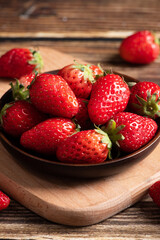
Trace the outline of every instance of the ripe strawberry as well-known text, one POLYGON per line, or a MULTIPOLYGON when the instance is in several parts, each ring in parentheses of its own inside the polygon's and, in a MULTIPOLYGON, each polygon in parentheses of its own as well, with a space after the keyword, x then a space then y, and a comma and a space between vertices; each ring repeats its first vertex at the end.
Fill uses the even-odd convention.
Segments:
POLYGON ((1 111, 0 117, 1 121, 1 124, 5 132, 15 137, 19 137, 22 133, 30 129, 37 124, 45 119, 46 117, 36 109, 35 108, 32 104, 24 100, 21 100, 7 104, 5 104, 1 111))
POLYGON ((67 82, 77 97, 82 98, 88 98, 90 94, 92 88, 92 84, 96 81, 95 79, 97 75, 101 75, 103 72, 103 70, 99 67, 94 65, 84 64, 85 65, 81 64, 74 63, 76 64, 71 64, 61 69, 58 73, 58 75, 62 76, 67 82))
POLYGON ((88 111, 90 118, 92 122, 98 125, 101 124, 105 124, 112 116, 118 112, 125 110, 126 106, 127 106, 130 94, 129 88, 122 78, 118 75, 112 74, 107 74, 106 76, 99 78, 93 86, 88 106, 88 111))
POLYGON ((31 129, 22 134, 20 141, 21 145, 28 149, 33 150, 36 152, 48 155, 52 155, 55 154, 55 151, 58 145, 66 138, 77 131, 76 126, 70 119, 62 118, 52 118, 40 123, 31 129))
POLYGON ((155 204, 159 207, 160 207, 160 181, 158 181, 154 183, 149 189, 149 194, 150 196, 153 200, 155 204))
POLYGON ((78 102, 73 92, 67 83, 61 76, 49 74, 40 74, 35 80, 29 89, 29 92, 31 101, 36 108, 45 113, 52 114, 50 115, 71 118, 77 114, 78 110, 78 102))
POLYGON ((14 48, 16 49, 12 49, 0 57, 0 77, 20 78, 21 77, 27 74, 29 74, 35 70, 40 71, 43 65, 43 62, 41 57, 39 53, 36 51, 23 48, 14 48))
POLYGON ((129 106, 132 111, 140 115, 148 116, 152 118, 160 117, 160 86, 152 82, 139 82, 131 88, 131 93, 129 102, 129 106))
POLYGON ((108 135, 101 130, 100 129, 96 129, 94 130, 87 130, 79 132, 67 138, 66 138, 64 142, 58 146, 56 154, 58 159, 63 162, 72 163, 98 163, 103 162, 106 160, 109 150, 111 147, 111 143, 108 137, 108 135))
POLYGON ((10 203, 10 198, 5 194, 1 191, 0 192, 0 210, 6 209, 9 205, 10 203))
POLYGON ((138 149, 149 142, 154 136, 156 132, 158 127, 155 121, 149 118, 140 116, 136 114, 128 112, 119 112, 112 118, 106 126, 106 129, 102 128, 103 130, 107 132, 112 142, 118 143, 120 149, 126 152, 132 152, 138 149))
POLYGON ((22 76, 19 80, 20 85, 21 84, 26 88, 29 86, 35 77, 35 73, 32 72, 32 73, 22 76))
POLYGON ((156 59, 158 57, 159 53, 159 45, 156 40, 154 35, 151 32, 147 31, 139 31, 141 32, 137 32, 132 35, 128 37, 123 40, 120 46, 120 54, 123 59, 128 62, 133 63, 142 64, 146 64, 150 63, 156 59))
POLYGON ((81 127, 82 130, 84 130, 88 129, 92 127, 92 122, 91 122, 88 114, 88 110, 87 106, 88 104, 88 100, 86 99, 81 98, 77 98, 79 106, 79 108, 78 112, 75 117, 75 118, 77 122, 81 127))

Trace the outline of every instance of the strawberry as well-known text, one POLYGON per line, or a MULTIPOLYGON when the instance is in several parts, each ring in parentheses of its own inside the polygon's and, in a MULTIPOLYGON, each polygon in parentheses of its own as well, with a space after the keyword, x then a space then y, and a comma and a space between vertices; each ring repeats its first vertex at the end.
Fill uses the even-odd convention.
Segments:
POLYGON ((5 194, 1 191, 0 192, 0 210, 6 209, 9 205, 10 203, 10 198, 5 194))
POLYGON ((160 207, 160 181, 158 181, 154 183, 149 189, 149 194, 150 196, 153 200, 155 204, 159 207, 160 207))
POLYGON ((120 46, 120 54, 123 59, 128 62, 133 63, 142 64, 146 64, 150 63, 156 59, 158 57, 159 53, 159 45, 157 39, 155 39, 155 37, 151 32, 147 31, 139 31, 128 37, 123 40, 120 46))
POLYGON ((110 138, 113 143, 117 143, 121 150, 125 152, 132 152, 138 149, 149 142, 154 136, 156 132, 158 127, 155 121, 152 119, 128 112, 119 112, 109 121, 105 128, 103 127, 102 126, 102 130, 106 131, 108 134, 110 138))
POLYGON ((156 117, 160 117, 160 85, 159 87, 156 83, 150 82, 139 82, 131 88, 131 93, 129 103, 129 108, 134 112, 140 115, 148 116, 155 119, 156 117))
POLYGON ((29 89, 30 99, 34 106, 42 112, 50 114, 54 116, 59 116, 64 117, 71 118, 77 114, 78 110, 78 102, 73 92, 67 83, 61 76, 49 74, 40 74, 31 85, 29 89))
POLYGON ((46 117, 36 109, 35 108, 32 104, 24 100, 20 100, 18 101, 12 102, 8 104, 5 104, 1 111, 0 117, 1 121, 1 124, 5 132, 15 137, 19 137, 22 133, 28 130, 37 124, 45 119, 46 117))
POLYGON ((126 106, 127 106, 130 94, 130 92, 128 86, 124 81, 119 75, 111 74, 107 74, 106 76, 102 77, 99 78, 93 86, 88 106, 88 111, 91 121, 96 124, 105 124, 112 116, 118 112, 125 110, 126 106))
POLYGON ((31 50, 24 48, 15 48, 10 50, 0 57, 0 77, 2 77, 19 78, 27 74, 29 74, 35 70, 40 71, 43 65, 43 62, 39 52, 32 50, 31 50))
POLYGON ((92 84, 96 81, 95 79, 97 75, 101 75, 103 72, 103 71, 99 65, 99 67, 94 65, 85 64, 81 64, 75 63, 76 64, 71 64, 66 66, 59 71, 58 74, 59 75, 63 77, 67 82, 77 97, 82 98, 88 98, 90 94, 92 88, 92 84))
POLYGON ((30 74, 25 75, 21 77, 20 76, 19 83, 25 87, 26 88, 29 86, 34 79, 35 77, 35 73, 31 72, 30 74))
POLYGON ((87 106, 88 104, 88 100, 86 99, 81 98, 77 98, 79 106, 79 108, 78 112, 75 117, 75 118, 77 122, 81 127, 81 129, 86 130, 84 129, 88 129, 92 127, 92 122, 91 122, 88 114, 88 110, 87 106))
POLYGON ((64 139, 77 131, 76 126, 70 119, 62 118, 51 118, 47 120, 44 120, 46 121, 40 123, 31 129, 22 134, 20 141, 21 145, 27 149, 33 150, 36 152, 48 155, 54 155, 57 147, 64 139))
POLYGON ((56 155, 59 160, 60 161, 68 163, 91 163, 91 164, 103 162, 106 160, 108 154, 111 147, 111 143, 108 137, 108 135, 101 130, 99 129, 95 129, 93 130, 87 130, 79 132, 67 138, 58 146, 57 150, 56 155))

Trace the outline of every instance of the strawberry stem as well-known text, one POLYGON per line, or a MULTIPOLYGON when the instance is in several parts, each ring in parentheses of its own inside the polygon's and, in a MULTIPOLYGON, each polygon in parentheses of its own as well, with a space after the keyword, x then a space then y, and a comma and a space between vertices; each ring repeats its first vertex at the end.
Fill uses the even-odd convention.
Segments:
POLYGON ((157 98, 157 94, 156 92, 151 95, 151 94, 148 90, 147 93, 147 100, 144 99, 137 95, 136 94, 137 101, 138 99, 139 104, 135 104, 133 103, 134 108, 138 109, 138 114, 142 115, 143 116, 148 116, 154 119, 156 115, 159 116, 160 116, 160 97, 157 98))
POLYGON ((12 93, 14 101, 15 100, 28 100, 29 98, 29 90, 27 89, 21 84, 20 83, 17 79, 15 84, 14 86, 12 82, 11 81, 10 85, 12 89, 12 93))
POLYGON ((134 82, 127 82, 128 87, 131 88, 138 83, 134 82))
POLYGON ((120 140, 124 140, 124 136, 119 132, 125 127, 125 125, 121 125, 117 127, 116 124, 116 123, 112 118, 108 123, 107 127, 105 126, 104 125, 101 129, 108 134, 109 137, 112 142, 113 143, 117 145, 119 148, 119 142, 120 140))
POLYGON ((93 72, 91 68, 89 67, 92 65, 88 64, 84 65, 85 64, 80 64, 75 61, 74 60, 75 64, 76 65, 72 65, 73 68, 81 70, 84 74, 84 80, 89 80, 92 84, 96 82, 95 78, 93 76, 93 72))
POLYGON ((74 118, 76 117, 72 118, 72 122, 74 123, 76 127, 75 130, 76 130, 75 133, 71 134, 73 135, 78 132, 80 132, 81 128, 81 127, 77 122, 76 118, 74 118))
POLYGON ((8 103, 6 104, 5 104, 1 110, 0 115, 0 121, 1 127, 3 124, 3 117, 6 113, 6 111, 10 106, 11 108, 12 104, 8 103))
POLYGON ((29 64, 34 65, 35 65, 35 66, 34 70, 40 72, 42 71, 43 65, 43 60, 39 52, 34 50, 30 49, 30 51, 32 54, 32 59, 28 61, 29 64))

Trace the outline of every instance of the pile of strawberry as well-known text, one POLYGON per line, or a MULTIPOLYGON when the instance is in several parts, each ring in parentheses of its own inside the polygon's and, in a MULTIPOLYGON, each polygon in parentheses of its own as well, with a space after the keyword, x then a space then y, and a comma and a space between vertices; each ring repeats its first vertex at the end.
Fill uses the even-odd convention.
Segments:
MULTIPOLYGON (((111 159, 127 153, 133 152, 145 145, 155 136, 158 127, 156 120, 160 115, 160 86, 152 82, 142 82, 134 83, 130 88, 123 77, 112 72, 104 72, 100 65, 82 64, 76 62, 66 66, 59 70, 58 74, 39 73, 43 64, 40 54, 36 51, 31 51, 28 49, 12 49, 0 58, 0 76, 5 77, 10 77, 18 79, 15 84, 11 83, 13 100, 2 108, 0 115, 1 125, 5 133, 19 140, 22 148, 39 154, 43 157, 49 156, 62 162, 76 164, 94 164, 104 162, 107 158, 111 159)), ((121 56, 127 60, 125 52, 127 48, 131 49, 131 43, 138 44, 134 37, 122 43, 120 50, 121 56)), ((128 61, 135 62, 132 55, 128 61)), ((141 60, 140 63, 145 63, 141 60)))
POLYGON ((129 88, 125 80, 120 76, 111 72, 109 73, 104 72, 100 66, 85 64, 80 64, 76 62, 60 69, 57 75, 45 73, 40 74, 32 72, 20 78, 15 84, 11 83, 13 97, 14 101, 6 104, 1 111, 1 124, 5 132, 14 138, 18 138, 20 143, 24 149, 46 156, 55 157, 62 162, 77 164, 86 163, 93 164, 103 162, 108 158, 113 158, 121 154, 133 152, 148 143, 154 136, 158 127, 155 119, 160 116, 160 88, 157 84, 150 82, 140 82, 129 88), (25 82, 25 86, 21 83, 25 82))

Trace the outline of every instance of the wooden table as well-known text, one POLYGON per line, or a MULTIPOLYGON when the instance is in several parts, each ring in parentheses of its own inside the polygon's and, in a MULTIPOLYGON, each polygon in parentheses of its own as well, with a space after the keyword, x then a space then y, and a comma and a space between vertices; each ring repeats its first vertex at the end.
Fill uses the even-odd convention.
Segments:
MULTIPOLYGON (((125 73, 141 80, 152 81, 160 84, 160 59, 149 65, 140 66, 127 64, 119 57, 118 50, 119 46, 122 39, 135 31, 146 29, 155 31, 158 37, 160 36, 160 1, 156 0, 136 0, 132 1, 128 0, 119 0, 115 1, 111 0, 90 0, 86 1, 78 0, 70 0, 66 1, 60 0, 49 1, 27 0, 22 1, 10 0, 12 1, 0 0, 0 7, 1 11, 0 18, 0 54, 13 47, 46 46, 71 54, 77 58, 94 63, 100 63, 106 68, 110 68, 125 73)), ((0 213, 0 239, 52 239, 56 240, 71 239, 102 239, 117 240, 126 239, 131 240, 160 239, 160 211, 147 195, 143 200, 128 209, 109 219, 98 224, 91 226, 79 228, 73 228, 54 224, 38 216, 25 208, 13 200, 8 208, 0 213)))

